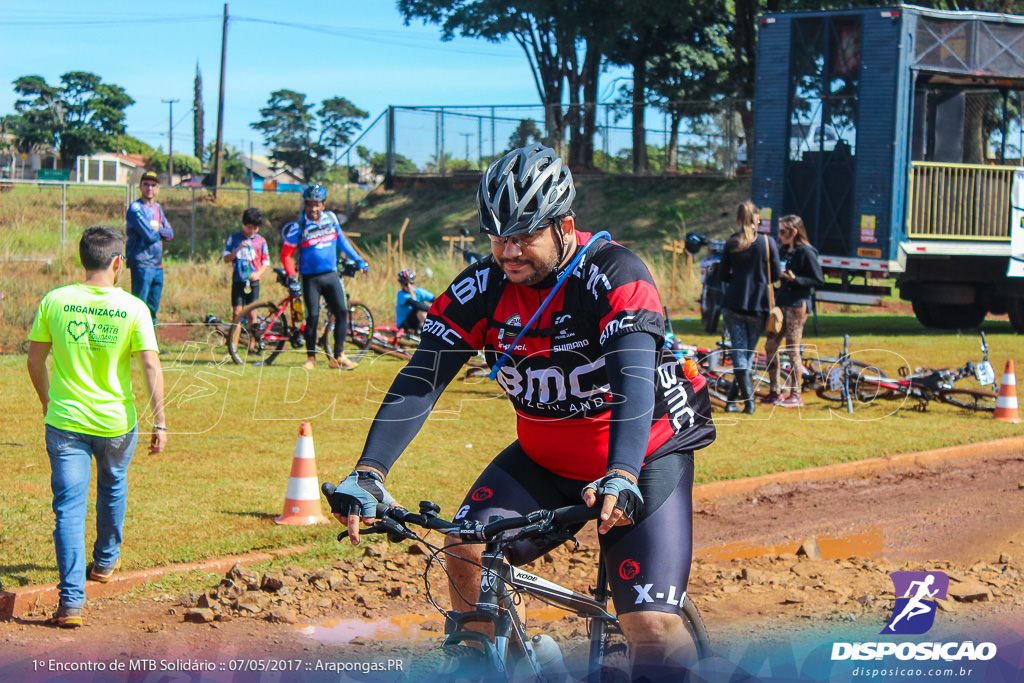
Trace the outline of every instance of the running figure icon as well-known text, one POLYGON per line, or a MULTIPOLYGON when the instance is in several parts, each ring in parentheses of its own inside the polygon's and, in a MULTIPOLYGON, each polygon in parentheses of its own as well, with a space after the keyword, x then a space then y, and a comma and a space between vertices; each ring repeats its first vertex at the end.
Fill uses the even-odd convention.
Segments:
POLYGON ((894 616, 881 633, 920 634, 930 629, 933 623, 936 610, 935 599, 945 599, 948 586, 948 578, 943 572, 892 572, 891 577, 898 596, 893 611, 894 616), (925 619, 917 619, 912 625, 910 621, 927 614, 925 619), (896 626, 902 621, 902 625, 896 626))

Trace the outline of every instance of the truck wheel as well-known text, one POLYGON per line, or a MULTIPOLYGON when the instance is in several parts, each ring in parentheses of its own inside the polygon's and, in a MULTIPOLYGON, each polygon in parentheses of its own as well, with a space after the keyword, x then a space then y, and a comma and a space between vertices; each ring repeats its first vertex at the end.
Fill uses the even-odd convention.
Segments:
POLYGON ((1007 311, 1011 325, 1017 334, 1024 334, 1024 298, 1015 297, 1008 300, 1007 311))
POLYGON ((913 301, 912 305, 915 316, 922 325, 929 328, 950 330, 978 328, 984 320, 986 315, 986 308, 976 304, 946 304, 929 302, 913 301))

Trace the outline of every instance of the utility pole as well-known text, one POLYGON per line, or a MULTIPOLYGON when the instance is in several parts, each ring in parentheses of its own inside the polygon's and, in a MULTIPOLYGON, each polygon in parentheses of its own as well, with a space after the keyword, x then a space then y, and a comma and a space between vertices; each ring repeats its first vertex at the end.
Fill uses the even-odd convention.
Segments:
POLYGON ((222 45, 221 64, 219 88, 217 129, 214 166, 214 198, 221 183, 221 166, 222 146, 225 78, 226 52, 226 45, 228 25, 228 4, 224 3, 222 38, 222 45))
POLYGON ((161 101, 169 104, 169 127, 168 136, 169 142, 168 165, 168 186, 173 187, 173 103, 178 102, 180 99, 170 99, 161 101))
POLYGON ((469 140, 472 136, 472 133, 458 133, 465 138, 465 158, 468 163, 469 160, 469 140))

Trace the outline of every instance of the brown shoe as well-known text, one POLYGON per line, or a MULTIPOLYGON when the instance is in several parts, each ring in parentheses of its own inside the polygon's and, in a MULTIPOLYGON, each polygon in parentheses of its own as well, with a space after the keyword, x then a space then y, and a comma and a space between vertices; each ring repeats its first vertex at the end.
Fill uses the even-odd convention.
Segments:
POLYGON ((117 562, 113 567, 102 567, 93 562, 87 573, 88 580, 104 583, 109 582, 113 575, 122 564, 119 558, 117 562))
POLYGON ((59 605, 54 615, 47 620, 47 623, 63 628, 77 628, 83 626, 82 612, 82 608, 72 608, 59 605))
POLYGON ((329 368, 334 369, 352 370, 356 368, 358 364, 343 354, 336 359, 329 359, 329 368))

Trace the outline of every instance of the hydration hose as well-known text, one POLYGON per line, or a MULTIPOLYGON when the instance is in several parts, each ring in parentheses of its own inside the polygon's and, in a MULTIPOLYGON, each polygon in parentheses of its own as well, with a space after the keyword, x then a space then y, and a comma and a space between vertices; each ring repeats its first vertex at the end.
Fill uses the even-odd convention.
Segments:
POLYGON ((515 349, 520 341, 530 328, 531 329, 570 275, 578 265, 587 250, 601 238, 611 241, 610 234, 606 231, 601 231, 591 236, 590 240, 580 250, 568 265, 557 278, 555 285, 540 306, 503 354, 498 359, 491 369, 488 375, 489 379, 496 380, 499 371, 511 358, 511 351, 515 349))

